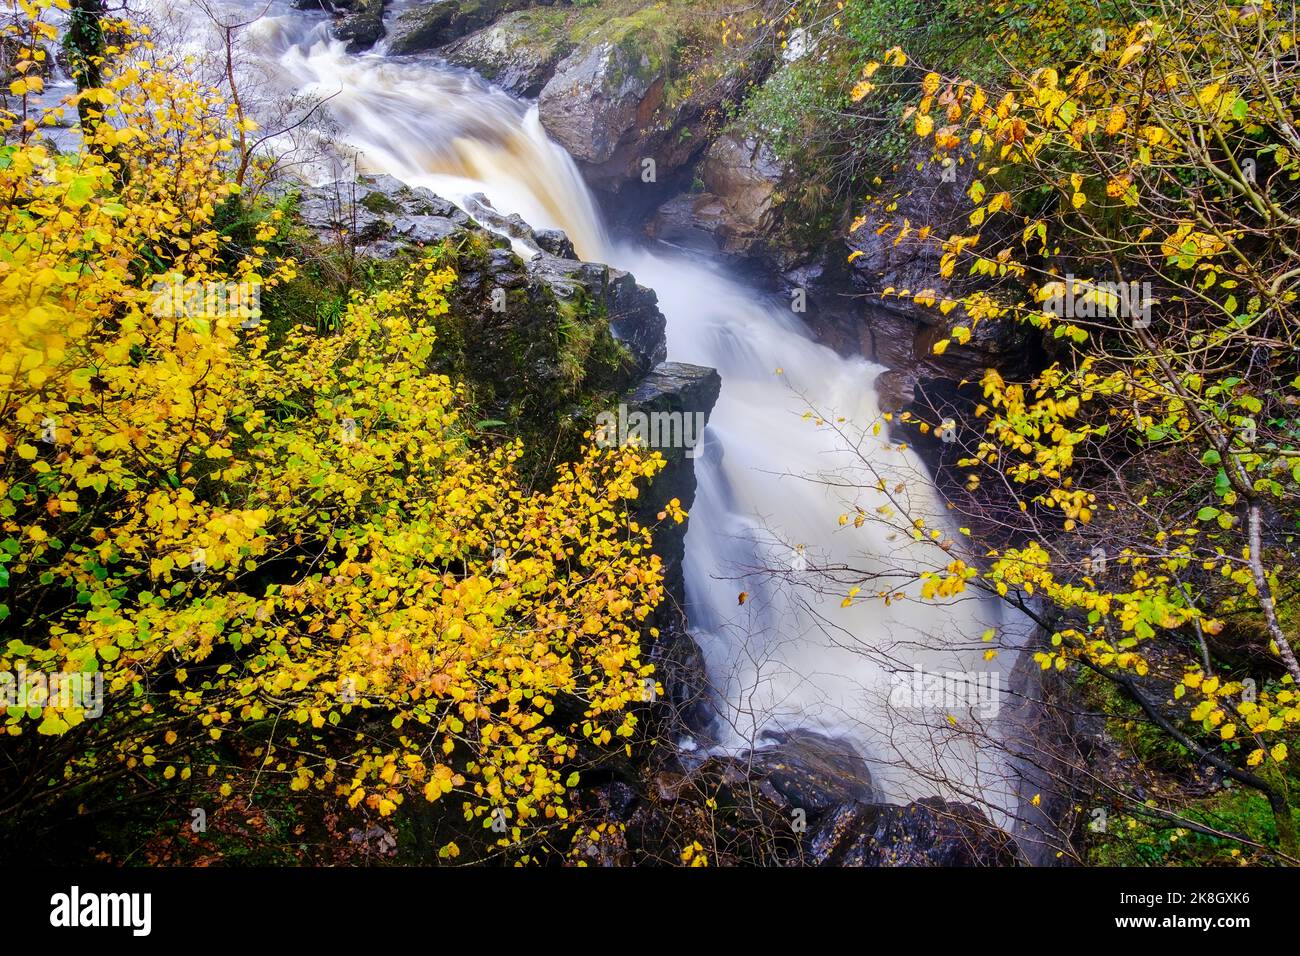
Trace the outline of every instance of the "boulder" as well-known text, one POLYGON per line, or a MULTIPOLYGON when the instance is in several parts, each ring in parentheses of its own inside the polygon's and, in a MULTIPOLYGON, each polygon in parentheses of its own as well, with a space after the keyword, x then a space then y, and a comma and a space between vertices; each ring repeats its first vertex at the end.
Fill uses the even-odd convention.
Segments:
POLYGON ((836 808, 820 823, 808 842, 809 863, 820 866, 869 867, 922 866, 1010 866, 1018 864, 1016 844, 1005 832, 991 824, 982 812, 972 806, 948 802, 938 798, 928 798, 902 806, 887 804, 846 804, 836 808))
POLYGON ((599 190, 627 196, 626 185, 646 186, 643 199, 649 208, 663 199, 658 189, 671 183, 672 175, 694 161, 710 141, 716 118, 725 105, 741 95, 748 81, 767 69, 771 59, 760 52, 746 59, 733 50, 719 50, 706 68, 690 54, 702 39, 698 21, 664 5, 651 5, 628 15, 594 23, 583 21, 573 30, 578 45, 554 68, 554 74, 539 93, 540 118, 547 131, 576 158, 590 185, 599 190))
POLYGON ((562 230, 555 229, 543 229, 534 231, 534 237, 541 251, 560 258, 569 259, 576 259, 577 257, 573 243, 562 230))
POLYGON ((560 61, 572 51, 574 42, 563 29, 564 20, 555 16, 555 11, 530 9, 509 13, 489 26, 452 42, 439 50, 439 54, 450 63, 470 69, 516 96, 535 98, 553 74, 560 61))
POLYGON ((649 236, 678 246, 705 251, 786 276, 788 283, 808 287, 820 277, 821 265, 808 265, 813 250, 804 247, 786 215, 783 191, 791 172, 777 159, 769 144, 754 136, 728 132, 716 139, 700 163, 699 173, 704 190, 679 195, 662 204, 645 230, 649 236))
POLYGON ((648 99, 652 88, 657 86, 661 96, 664 79, 662 69, 656 70, 647 56, 627 46, 607 41, 578 49, 559 64, 555 75, 542 90, 539 102, 542 121, 550 135, 576 159, 591 165, 605 164, 635 129, 645 102, 647 114, 658 105, 648 99))
POLYGON ((667 589, 680 600, 684 592, 682 565, 685 549, 686 522, 661 521, 656 517, 674 497, 688 513, 695 496, 694 458, 702 444, 704 427, 720 393, 721 379, 716 369, 683 363, 669 362, 658 365, 621 398, 620 407, 629 416, 637 412, 673 416, 660 420, 676 423, 675 434, 684 438, 688 434, 697 442, 688 449, 685 440, 676 440, 658 449, 666 460, 665 466, 638 498, 636 508, 638 520, 647 525, 659 525, 655 535, 656 551, 664 561, 664 576, 667 589))
POLYGON ((870 801, 874 796, 872 778, 866 763, 854 747, 843 739, 833 738, 811 731, 800 729, 766 736, 772 742, 737 759, 748 766, 751 778, 759 780, 760 786, 774 801, 791 809, 802 809, 806 815, 823 812, 843 804, 870 801))
POLYGON ((330 31, 335 38, 346 42, 348 52, 357 53, 368 49, 384 36, 383 14, 387 0, 338 0, 325 8, 332 9, 336 17, 330 31))
POLYGON ((488 25, 504 14, 528 6, 528 0, 436 0, 429 3, 421 3, 398 14, 389 25, 386 51, 395 55, 407 55, 434 50, 488 25))

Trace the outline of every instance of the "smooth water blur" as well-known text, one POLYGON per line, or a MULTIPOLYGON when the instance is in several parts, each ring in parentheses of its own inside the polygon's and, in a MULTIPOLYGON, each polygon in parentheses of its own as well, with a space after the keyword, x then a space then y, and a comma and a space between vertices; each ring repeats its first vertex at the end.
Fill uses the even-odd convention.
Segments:
MULTIPOLYGON (((273 91, 326 102, 339 142, 358 150, 361 171, 384 172, 465 205, 468 196, 483 192, 502 213, 518 213, 534 227, 561 227, 584 259, 611 262, 656 290, 667 321, 670 359, 716 367, 724 383, 696 467, 698 486, 686 543, 687 612, 721 701, 717 747, 736 751, 761 743, 764 733, 802 727, 849 737, 869 762, 878 789, 894 801, 934 794, 980 798, 1010 811, 1011 787, 1004 757, 976 728, 996 729, 991 713, 978 706, 913 707, 889 694, 896 674, 920 670, 1001 682, 992 704, 1004 699, 1012 651, 984 662, 986 628, 998 628, 1001 647, 1020 623, 1003 619, 1000 604, 972 598, 921 602, 914 573, 949 560, 938 546, 876 521, 840 525, 840 516, 890 505, 957 539, 921 460, 870 431, 880 419, 873 385, 880 368, 862 359, 844 358, 813 342, 787 304, 766 300, 699 259, 667 249, 611 244, 575 164, 542 130, 536 110, 433 58, 386 58, 381 51, 352 57, 328 37, 324 16, 293 11, 277 0, 267 16, 247 30, 244 58, 273 91), (853 583, 864 593, 847 609, 840 603, 853 583)), ((182 21, 191 50, 205 47, 201 20, 186 1, 167 7, 167 18, 182 21)), ((319 178, 338 175, 321 163, 319 178)))
POLYGON ((698 487, 687 538, 686 579, 690 626, 706 655, 711 679, 724 699, 722 744, 734 750, 762 742, 764 732, 806 727, 852 739, 869 762, 877 788, 894 800, 936 794, 982 794, 996 804, 1009 806, 1007 771, 1001 751, 961 732, 991 717, 979 706, 912 709, 890 694, 895 672, 975 675, 1005 691, 1013 653, 984 662, 984 631, 999 628, 1001 644, 1018 622, 1003 622, 1000 604, 971 597, 919 602, 918 571, 944 565, 949 557, 931 542, 915 542, 903 523, 852 522, 858 511, 879 518, 876 508, 888 505, 943 531, 943 540, 958 538, 922 462, 869 427, 881 420, 873 382, 882 368, 862 359, 846 359, 813 341, 787 304, 763 301, 727 277, 689 259, 643 250, 615 249, 612 258, 658 292, 669 326, 669 357, 718 368, 724 384, 696 464, 698 487), (840 603, 855 583, 863 592, 848 609, 840 603), (907 594, 886 604, 876 594, 907 594))

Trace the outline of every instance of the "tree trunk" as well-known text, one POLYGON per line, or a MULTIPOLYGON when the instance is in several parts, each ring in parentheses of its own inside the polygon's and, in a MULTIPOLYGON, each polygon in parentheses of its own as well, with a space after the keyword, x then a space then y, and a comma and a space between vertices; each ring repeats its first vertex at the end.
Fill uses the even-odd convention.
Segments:
MULTIPOLYGON (((102 68, 105 46, 102 18, 104 13, 103 0, 71 0, 68 28, 63 42, 66 51, 70 74, 79 92, 100 86, 102 82, 102 68)), ((80 121, 84 132, 89 133, 92 120, 89 114, 91 105, 80 101, 78 107, 80 121)))

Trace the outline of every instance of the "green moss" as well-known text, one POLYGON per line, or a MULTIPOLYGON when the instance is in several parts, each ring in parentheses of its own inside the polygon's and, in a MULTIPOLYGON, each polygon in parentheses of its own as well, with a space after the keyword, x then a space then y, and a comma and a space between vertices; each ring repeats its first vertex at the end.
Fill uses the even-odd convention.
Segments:
MULTIPOLYGON (((791 186, 791 221, 831 225, 843 200, 859 192, 865 179, 900 162, 910 143, 899 127, 904 107, 916 97, 918 88, 908 83, 886 83, 861 104, 855 104, 849 95, 867 63, 879 59, 890 46, 901 45, 915 62, 941 69, 950 64, 955 71, 985 82, 1000 63, 987 37, 987 22, 952 0, 864 0, 838 9, 829 0, 803 13, 806 21, 838 16, 841 29, 821 36, 817 52, 783 65, 751 93, 734 117, 737 133, 758 136, 770 144, 779 159, 792 165, 797 182, 791 186)), ((909 69, 898 76, 920 80, 920 71, 909 69)))
POLYGON ((366 193, 360 201, 360 205, 374 214, 395 214, 401 211, 401 206, 389 197, 377 191, 366 193))
POLYGON ((597 304, 583 297, 574 300, 557 302, 559 364, 563 378, 568 385, 568 396, 581 401, 591 397, 591 393, 599 394, 612 385, 612 381, 631 361, 631 356, 610 332, 606 314, 597 304))
MULTIPOLYGON (((1114 814, 1107 822, 1104 832, 1091 833, 1086 858, 1088 865, 1105 866, 1223 866, 1247 863, 1268 864, 1274 860, 1236 840, 1206 833, 1146 814, 1114 814)), ((1266 846, 1278 846, 1276 822, 1267 800, 1256 792, 1231 785, 1208 797, 1192 801, 1180 811, 1186 820, 1214 830, 1235 833, 1266 846)), ((1300 813, 1292 816, 1300 825, 1300 813)))
MULTIPOLYGON (((1114 683, 1088 671, 1076 681, 1075 694, 1087 709, 1106 715, 1106 732, 1113 758, 1102 774, 1121 793, 1145 793, 1152 809, 1131 803, 1109 813, 1102 828, 1088 815, 1083 856, 1090 865, 1141 866, 1237 865, 1243 862, 1273 863, 1277 860, 1232 838, 1203 833, 1182 824, 1184 820, 1218 832, 1238 834, 1265 847, 1279 847, 1278 824, 1268 800, 1260 792, 1225 778, 1216 782, 1197 757, 1155 725, 1114 683), (1154 811, 1156 806, 1179 819, 1171 819, 1154 811)), ((1295 793, 1300 779, 1283 775, 1282 767, 1268 765, 1255 771, 1281 793, 1295 793)), ((1226 743, 1228 760, 1241 764, 1240 744, 1226 743)), ((1109 789, 1098 794, 1104 806, 1109 800, 1109 789)), ((1300 810, 1291 810, 1292 819, 1300 825, 1300 810)))

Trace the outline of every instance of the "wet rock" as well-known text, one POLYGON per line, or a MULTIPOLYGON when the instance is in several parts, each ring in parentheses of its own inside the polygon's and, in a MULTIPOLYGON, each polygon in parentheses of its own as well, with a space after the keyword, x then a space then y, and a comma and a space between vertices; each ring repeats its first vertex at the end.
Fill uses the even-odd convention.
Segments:
POLYGON ((663 609, 658 616, 660 636, 651 646, 650 661, 655 667, 655 678, 664 688, 664 697, 660 702, 659 718, 666 723, 671 734, 705 738, 712 732, 715 716, 712 706, 712 693, 703 652, 689 631, 685 617, 674 605, 663 609))
POLYGON ((434 50, 488 25, 503 14, 528 6, 528 0, 437 0, 402 11, 389 25, 387 51, 395 55, 405 55, 434 50))
POLYGON ((1014 841, 1004 832, 991 824, 982 812, 968 805, 947 802, 938 798, 928 798, 902 806, 879 804, 847 804, 837 807, 818 826, 808 842, 809 862, 821 866, 1011 866, 1018 862, 1014 841))
POLYGON ((614 337, 628 350, 639 374, 650 373, 666 356, 666 323, 657 306, 657 297, 653 291, 638 284, 631 274, 600 263, 591 263, 543 252, 530 259, 527 266, 530 273, 546 284, 561 301, 596 309, 604 316, 614 337))
POLYGON ((615 18, 588 31, 558 66, 539 94, 540 118, 547 131, 576 158, 589 184, 601 191, 628 196, 627 185, 649 186, 641 192, 649 208, 663 199, 658 184, 669 184, 674 172, 685 168, 709 145, 719 109, 739 96, 749 80, 765 72, 770 62, 761 53, 746 60, 727 51, 718 52, 706 72, 686 54, 700 38, 690 20, 660 6, 649 6, 627 16, 615 18))
POLYGON ((651 69, 650 61, 627 47, 610 42, 603 42, 573 53, 560 64, 555 75, 541 92, 539 103, 542 121, 550 135, 578 160, 595 165, 605 163, 637 123, 639 113, 652 87, 658 85, 662 93, 663 74, 651 69))
POLYGON ((392 221, 392 236, 417 244, 431 244, 452 237, 461 227, 451 219, 440 218, 429 216, 401 216, 392 221))
POLYGON ((655 549, 664 562, 665 587, 681 604, 684 594, 682 563, 687 522, 660 521, 657 517, 674 497, 688 513, 695 497, 694 457, 703 440, 704 428, 720 393, 721 379, 716 369, 669 361, 659 365, 621 398, 619 411, 631 415, 639 412, 649 416, 649 421, 660 423, 658 449, 667 462, 637 500, 636 516, 643 525, 658 525, 655 535, 655 549))
MULTIPOLYGON (((970 188, 972 164, 955 167, 952 182, 943 181, 929 164, 919 172, 914 166, 925 159, 918 153, 916 160, 905 163, 903 172, 894 185, 897 208, 883 215, 873 207, 864 210, 861 225, 849 236, 847 244, 851 253, 859 253, 853 264, 853 275, 858 285, 865 290, 879 293, 888 287, 913 290, 931 288, 941 291, 951 287, 940 278, 941 245, 931 240, 919 238, 916 228, 898 242, 896 225, 908 220, 914 224, 931 224, 933 235, 943 237, 962 230, 965 225, 965 193, 970 188), (888 224, 890 228, 878 235, 877 230, 888 224)), ((938 312, 909 302, 900 302, 897 307, 913 312, 920 321, 932 321, 938 312)))
POLYGON ((357 53, 368 49, 385 35, 383 16, 387 0, 342 0, 332 5, 337 17, 330 31, 335 38, 346 42, 348 52, 357 53))
POLYGON ((680 194, 661 205, 646 228, 647 236, 682 248, 716 255, 722 252, 720 237, 727 225, 727 210, 723 201, 712 193, 695 192, 680 194))
MULTIPOLYGON (((1032 356, 1037 335, 1010 317, 972 322, 961 306, 944 315, 939 309, 915 303, 914 293, 932 289, 937 298, 959 298, 978 289, 983 281, 960 266, 951 280, 940 276, 942 246, 932 238, 968 231, 969 191, 975 163, 952 164, 947 174, 927 163, 917 169, 929 156, 914 152, 894 183, 894 208, 886 215, 873 206, 863 211, 860 225, 847 239, 852 284, 881 304, 867 316, 866 353, 915 381, 936 374, 957 379, 978 378, 983 369, 993 367, 1012 373, 1026 369, 1026 360, 1032 356), (959 348, 948 348, 941 357, 933 354, 933 344, 950 336, 953 328, 963 325, 972 329, 971 341, 959 348), (908 219, 915 227, 899 241, 898 225, 908 219), (918 230, 921 225, 931 226, 931 238, 920 239, 918 230), (907 295, 880 295, 889 288, 911 292, 907 295)), ((996 245, 1000 239, 989 231, 985 241, 996 245)))
POLYGON ((572 259, 577 258, 573 244, 562 230, 555 229, 543 229, 534 231, 534 237, 540 249, 547 254, 561 258, 572 259))
POLYGON ((769 240, 777 219, 777 201, 775 195, 787 171, 767 144, 753 137, 741 139, 725 134, 712 145, 703 163, 702 174, 705 189, 717 197, 726 211, 721 231, 725 251, 748 254, 755 244, 769 240))
POLYGON ((748 772, 775 801, 793 809, 801 809, 808 814, 825 811, 842 804, 869 801, 874 795, 871 774, 864 760, 852 745, 843 739, 831 738, 809 730, 795 730, 785 733, 767 735, 773 743, 738 757, 739 762, 748 765, 748 772))
POLYGON ((470 214, 479 222, 499 234, 505 235, 526 248, 529 255, 535 255, 540 249, 532 229, 518 214, 503 214, 495 209, 488 198, 483 193, 477 193, 467 197, 466 206, 470 214))
POLYGON ((453 42, 438 51, 448 62, 473 70, 514 95, 535 98, 553 74, 560 61, 571 52, 575 44, 563 29, 563 23, 546 11, 522 10, 508 14, 489 26, 453 42))
POLYGON ((362 244, 381 243, 379 248, 362 250, 369 253, 392 253, 395 240, 403 240, 410 244, 429 243, 442 240, 471 223, 470 218, 453 204, 426 189, 409 187, 394 177, 384 175, 365 178, 354 183, 338 183, 301 189, 296 207, 298 217, 303 224, 319 234, 333 238, 346 234, 362 244))
POLYGON ((915 389, 916 383, 914 376, 909 374, 909 370, 891 368, 880 374, 876 379, 875 386, 880 409, 885 412, 896 414, 904 410, 915 401, 916 395, 915 389))
POLYGON ((752 787, 789 820, 797 810, 807 820, 814 822, 823 814, 842 805, 868 802, 876 798, 870 771, 862 757, 849 741, 804 729, 797 729, 786 732, 764 734, 764 746, 733 756, 711 757, 691 773, 707 777, 717 775, 723 780, 752 787))
MULTIPOLYGON (((798 268, 813 254, 789 228, 781 192, 790 173, 766 143, 754 137, 724 134, 713 143, 699 166, 704 191, 680 195, 661 205, 645 231, 651 236, 676 245, 706 251, 783 273, 789 283, 806 287, 820 277, 798 268)), ((810 267, 820 274, 821 265, 810 267)))
MULTIPOLYGON (((629 820, 629 831, 635 826, 640 841, 662 840, 667 816, 707 845, 718 848, 718 861, 724 865, 798 865, 807 862, 807 841, 810 830, 837 808, 860 799, 874 799, 869 772, 862 758, 848 742, 803 729, 768 735, 763 746, 741 755, 694 758, 685 753, 651 772, 644 788, 651 798, 637 807, 629 820)), ((693 838, 679 833, 667 838, 677 847, 693 838)))

